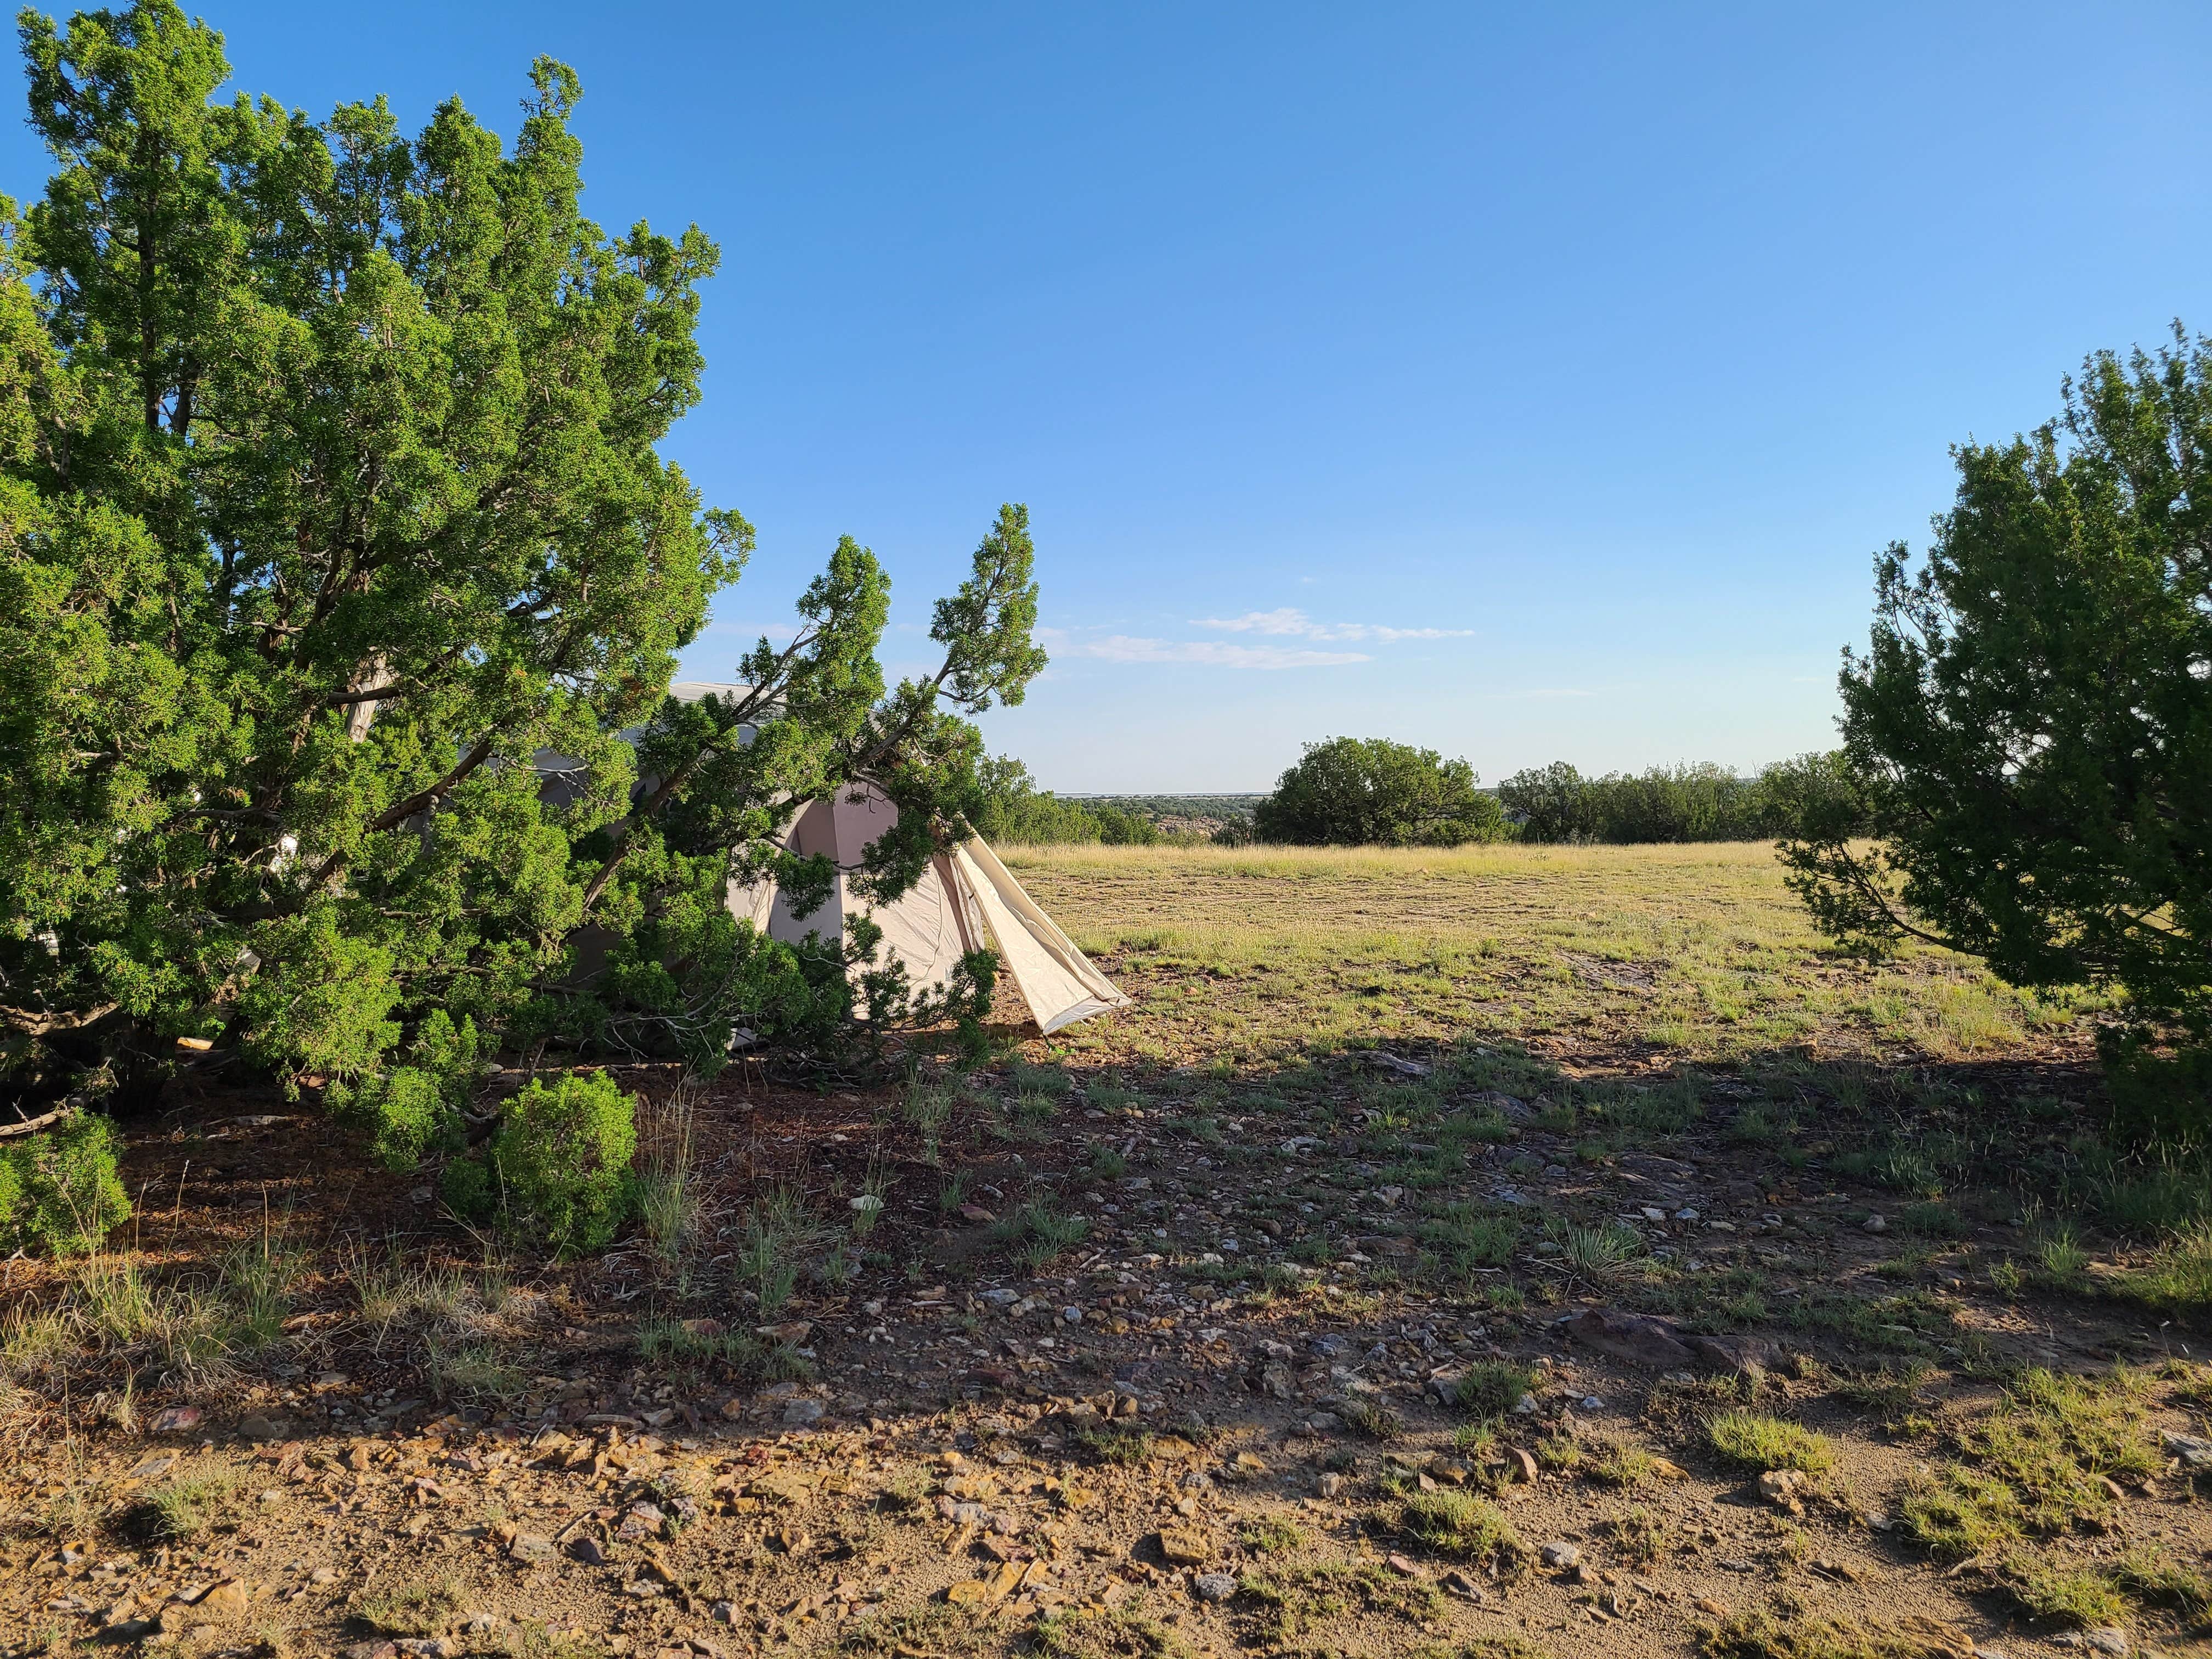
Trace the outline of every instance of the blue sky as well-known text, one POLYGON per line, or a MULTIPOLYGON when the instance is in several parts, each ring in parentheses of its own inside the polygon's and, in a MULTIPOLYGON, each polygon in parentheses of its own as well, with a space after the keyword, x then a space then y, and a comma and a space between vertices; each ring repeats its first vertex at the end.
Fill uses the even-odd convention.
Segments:
MULTIPOLYGON (((2004 436, 2055 412, 2060 378, 2094 347, 2157 342, 2173 317, 2212 329, 2205 191, 2212 12, 2202 7, 789 6, 231 5, 204 12, 228 37, 237 86, 313 110, 381 90, 412 126, 450 93, 510 135, 532 54, 551 52, 580 70, 590 209, 605 225, 700 223, 725 250, 703 308, 708 397, 669 446, 713 502, 739 507, 759 527, 760 553, 684 665, 720 678, 750 635, 776 623, 841 532, 873 546, 897 581, 891 665, 921 665, 927 611, 1005 499, 1031 507, 1053 665, 1021 708, 987 718, 989 739, 1063 791, 1261 789, 1310 738, 1385 735, 1468 757, 1486 779, 1562 757, 1590 770, 1708 758, 1746 766, 1832 742, 1838 647, 1865 634, 1871 553, 1893 537, 1919 540, 1949 494, 1948 443, 2004 436)), ((0 131, 0 186, 28 196, 45 176, 36 143, 13 123, 0 131)))

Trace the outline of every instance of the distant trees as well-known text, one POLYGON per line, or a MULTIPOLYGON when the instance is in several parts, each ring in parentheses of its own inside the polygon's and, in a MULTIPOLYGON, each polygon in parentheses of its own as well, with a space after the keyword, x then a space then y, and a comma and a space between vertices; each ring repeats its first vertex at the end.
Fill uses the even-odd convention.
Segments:
POLYGON ((978 794, 967 814, 973 828, 988 841, 1036 845, 1068 844, 1152 845, 1163 840, 1163 833, 1149 817, 1104 803, 1064 800, 1036 787, 1024 763, 1011 757, 984 758, 976 768, 978 794))
POLYGON ((1842 755, 1812 753, 1773 764, 1748 779, 1712 763, 1651 768, 1640 775, 1614 774, 1587 778, 1565 761, 1515 774, 1498 785, 1498 799, 1522 840, 1540 842, 1586 842, 1637 843, 1769 839, 1798 834, 1808 811, 1819 811, 1821 822, 1850 835, 1864 833, 1866 820, 1842 755))
POLYGON ((1282 774, 1274 793, 1256 805, 1254 830, 1260 841, 1312 845, 1451 845, 1504 839, 1508 832, 1498 800, 1479 789, 1477 776, 1465 759, 1445 760, 1436 751, 1385 740, 1341 737, 1306 746, 1303 758, 1282 774))
POLYGON ((1847 655, 1840 679, 1848 763, 1863 784, 1876 845, 1856 844, 1851 823, 1812 817, 1786 853, 1799 889, 1823 925, 1846 940, 1879 946, 1905 937, 1928 939, 1981 956, 2008 982, 2031 988, 2093 983, 2125 989, 2124 1023, 2110 1045, 2116 1094, 2139 1105, 2179 1102, 2200 1128, 2212 1090, 2212 343, 2178 334, 2159 354, 2091 357, 2057 421, 2002 445, 1957 447, 1958 492, 1923 560, 1896 543, 1877 558, 1875 611, 1869 650, 1847 655))

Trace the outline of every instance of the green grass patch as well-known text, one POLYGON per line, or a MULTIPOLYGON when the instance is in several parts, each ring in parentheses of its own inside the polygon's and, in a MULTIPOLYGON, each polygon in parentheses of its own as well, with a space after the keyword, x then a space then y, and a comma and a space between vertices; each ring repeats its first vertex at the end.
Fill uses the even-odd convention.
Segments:
POLYGON ((1782 1419, 1747 1410, 1731 1410, 1715 1414, 1706 1424, 1707 1438, 1711 1448, 1734 1466, 1748 1472, 1792 1470, 1814 1476, 1825 1474, 1836 1466, 1835 1445, 1826 1437, 1782 1419))

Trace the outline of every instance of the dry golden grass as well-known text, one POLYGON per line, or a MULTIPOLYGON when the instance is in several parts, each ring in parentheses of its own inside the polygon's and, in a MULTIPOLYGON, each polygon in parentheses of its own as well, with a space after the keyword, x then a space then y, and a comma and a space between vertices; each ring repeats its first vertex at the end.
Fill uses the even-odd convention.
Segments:
POLYGON ((1007 848, 1002 855, 1035 896, 1139 1000, 1129 1016, 1070 1031, 1066 1047, 1104 1057, 1249 1065, 1373 1038, 1515 1037, 1564 1051, 1664 1052, 1689 1060, 1811 1047, 1829 1058, 1972 1058, 2049 1049, 2089 1005, 2081 998, 2047 1002, 2009 990, 1967 958, 1919 947, 1878 965, 1837 955, 1817 933, 1764 842, 1638 847, 1483 846, 1456 849, 1007 848))

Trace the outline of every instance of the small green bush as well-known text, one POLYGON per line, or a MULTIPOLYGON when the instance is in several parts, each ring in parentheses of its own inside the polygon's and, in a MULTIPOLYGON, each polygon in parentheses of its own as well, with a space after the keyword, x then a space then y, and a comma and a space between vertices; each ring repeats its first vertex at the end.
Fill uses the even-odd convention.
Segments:
POLYGON ((88 1254, 98 1248, 106 1232, 129 1217, 131 1208, 115 1167, 119 1139, 109 1119, 88 1112, 78 1112, 64 1119, 52 1133, 0 1145, 0 1250, 24 1249, 55 1255, 88 1254))
MULTIPOLYGON (((563 1073, 550 1089, 536 1079, 510 1103, 502 1125, 491 1142, 489 1166, 482 1194, 495 1199, 510 1230, 570 1256, 604 1249, 632 1209, 635 1182, 630 1165, 636 1146, 635 1100, 605 1073, 563 1073)), ((446 1185, 449 1200, 481 1203, 475 1180, 449 1172, 446 1185)))

